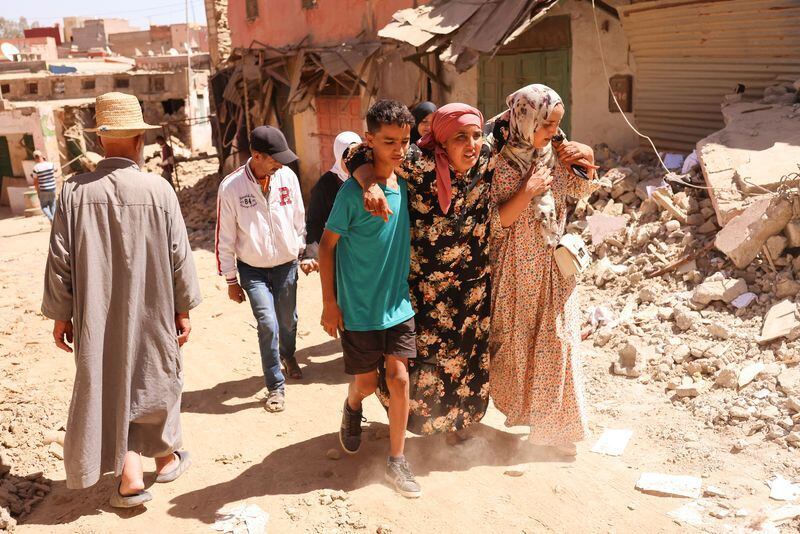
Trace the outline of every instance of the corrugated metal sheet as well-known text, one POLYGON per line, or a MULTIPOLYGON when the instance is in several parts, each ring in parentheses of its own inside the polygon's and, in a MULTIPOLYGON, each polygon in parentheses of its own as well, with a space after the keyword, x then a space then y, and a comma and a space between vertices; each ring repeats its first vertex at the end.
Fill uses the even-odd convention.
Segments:
POLYGON ((638 127, 653 138, 659 148, 688 151, 702 138, 724 126, 720 106, 723 96, 732 92, 739 82, 746 86, 745 97, 761 97, 764 88, 780 80, 794 81, 800 78, 800 0, 659 0, 618 7, 637 67, 634 89, 634 111, 638 127))

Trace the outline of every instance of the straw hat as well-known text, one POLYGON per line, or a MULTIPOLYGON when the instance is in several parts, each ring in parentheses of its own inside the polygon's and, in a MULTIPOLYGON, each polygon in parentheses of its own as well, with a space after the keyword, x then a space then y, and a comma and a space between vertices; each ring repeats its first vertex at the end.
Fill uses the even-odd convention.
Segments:
POLYGON ((109 92, 96 97, 96 121, 97 127, 86 131, 95 132, 101 136, 115 138, 128 138, 137 136, 147 130, 158 129, 162 127, 148 124, 144 122, 141 108, 135 96, 117 92, 109 92))

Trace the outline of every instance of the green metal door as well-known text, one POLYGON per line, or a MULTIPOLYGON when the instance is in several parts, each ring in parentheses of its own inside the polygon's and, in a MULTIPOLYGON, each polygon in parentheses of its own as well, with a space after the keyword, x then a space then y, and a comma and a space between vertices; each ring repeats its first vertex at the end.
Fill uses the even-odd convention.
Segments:
POLYGON ((505 101, 507 96, 523 86, 535 83, 545 84, 558 92, 565 104, 566 112, 560 127, 569 135, 570 127, 571 96, 570 87, 571 76, 570 69, 570 49, 552 51, 534 52, 511 55, 482 56, 479 63, 479 83, 478 106, 488 119, 507 109, 505 101))
POLYGON ((12 164, 11 161, 7 138, 4 136, 0 136, 0 177, 9 177, 13 176, 12 164))

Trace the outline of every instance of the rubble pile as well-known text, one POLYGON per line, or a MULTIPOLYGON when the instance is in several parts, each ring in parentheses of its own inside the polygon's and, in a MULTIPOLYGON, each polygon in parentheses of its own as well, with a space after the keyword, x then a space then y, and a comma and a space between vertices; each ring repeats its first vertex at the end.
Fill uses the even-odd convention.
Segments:
POLYGON ((63 459, 63 433, 52 428, 64 429, 62 424, 53 425, 54 413, 62 407, 51 407, 45 410, 23 398, 21 392, 6 385, 5 390, 8 395, 0 402, 0 530, 12 531, 18 520, 24 518, 50 491, 50 480, 44 478, 41 471, 30 472, 34 469, 49 465, 53 465, 63 459))
POLYGON ((216 221, 216 198, 220 180, 219 175, 215 172, 206 175, 190 187, 185 187, 178 191, 178 197, 184 217, 190 242, 193 247, 213 246, 214 240, 214 232, 216 221))
POLYGON ((638 149, 622 157, 604 146, 597 146, 596 159, 602 169, 601 188, 588 199, 576 203, 569 231, 580 232, 586 242, 591 244, 597 261, 584 275, 583 285, 594 285, 599 291, 585 292, 591 304, 583 334, 614 357, 609 372, 631 379, 659 383, 674 403, 683 404, 710 427, 726 427, 740 439, 767 439, 785 446, 800 448, 800 251, 800 193, 785 187, 781 193, 765 194, 721 227, 699 164, 692 154, 677 172, 667 173, 655 158, 638 149))

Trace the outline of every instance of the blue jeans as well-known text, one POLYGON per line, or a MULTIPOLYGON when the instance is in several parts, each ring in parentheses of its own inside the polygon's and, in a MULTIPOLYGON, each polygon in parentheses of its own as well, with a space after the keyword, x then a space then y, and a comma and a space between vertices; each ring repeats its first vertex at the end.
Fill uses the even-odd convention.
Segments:
POLYGON ((262 365, 266 386, 269 391, 283 390, 285 379, 281 371, 280 358, 294 358, 296 346, 297 315, 296 296, 298 274, 296 261, 269 268, 256 268, 238 260, 238 267, 242 288, 246 293, 258 324, 257 329, 262 365))
POLYGON ((47 218, 52 222, 55 214, 56 206, 56 195, 55 191, 39 191, 38 196, 40 204, 42 211, 47 218))

